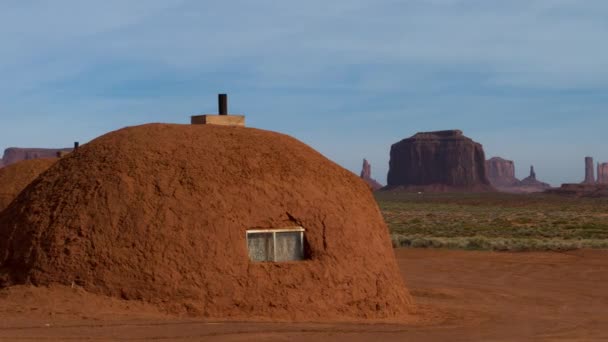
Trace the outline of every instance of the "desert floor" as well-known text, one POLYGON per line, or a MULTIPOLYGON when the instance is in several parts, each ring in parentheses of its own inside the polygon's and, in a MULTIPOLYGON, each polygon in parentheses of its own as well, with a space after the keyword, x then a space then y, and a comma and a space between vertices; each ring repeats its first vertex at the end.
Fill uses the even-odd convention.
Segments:
POLYGON ((608 340, 608 250, 583 250, 560 253, 556 252, 503 253, 493 252, 428 249, 397 249, 396 253, 402 274, 417 304, 421 323, 409 325, 363 324, 312 324, 233 322, 213 322, 171 317, 143 304, 96 297, 77 289, 63 288, 44 289, 27 287, 0 291, 0 341, 19 340, 135 340, 232 341, 455 341, 463 340, 506 341, 545 340, 549 341, 608 340))

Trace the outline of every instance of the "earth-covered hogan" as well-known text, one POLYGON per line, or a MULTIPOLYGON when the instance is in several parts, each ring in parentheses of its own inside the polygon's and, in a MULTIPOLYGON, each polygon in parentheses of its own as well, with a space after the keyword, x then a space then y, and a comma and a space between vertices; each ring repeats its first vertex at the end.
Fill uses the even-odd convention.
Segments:
POLYGON ((203 125, 150 124, 122 129, 102 136, 63 158, 26 188, 0 216, 0 286, 5 287, 19 284, 76 286, 92 293, 153 303, 169 310, 186 311, 194 315, 222 319, 262 319, 304 321, 351 320, 408 320, 411 301, 396 264, 386 225, 367 185, 355 175, 332 162, 304 144, 286 135, 250 128, 203 125))

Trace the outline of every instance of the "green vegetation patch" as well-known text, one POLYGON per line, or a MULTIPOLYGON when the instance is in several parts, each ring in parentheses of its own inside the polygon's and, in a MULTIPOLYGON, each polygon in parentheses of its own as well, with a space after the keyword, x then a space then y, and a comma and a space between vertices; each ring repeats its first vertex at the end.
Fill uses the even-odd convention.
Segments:
POLYGON ((513 195, 500 193, 484 194, 416 194, 392 192, 380 192, 375 195, 391 233, 394 247, 423 247, 517 251, 540 250, 564 250, 580 248, 608 248, 608 201, 604 199, 581 199, 540 194, 513 195))

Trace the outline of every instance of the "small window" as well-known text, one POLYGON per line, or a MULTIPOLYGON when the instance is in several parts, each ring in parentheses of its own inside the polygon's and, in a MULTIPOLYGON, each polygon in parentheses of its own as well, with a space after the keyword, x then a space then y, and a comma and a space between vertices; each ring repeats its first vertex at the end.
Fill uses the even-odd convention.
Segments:
POLYGON ((301 227, 292 227, 294 228, 271 229, 256 229, 247 231, 247 242, 250 260, 257 262, 273 262, 296 261, 304 259, 304 229, 301 227))

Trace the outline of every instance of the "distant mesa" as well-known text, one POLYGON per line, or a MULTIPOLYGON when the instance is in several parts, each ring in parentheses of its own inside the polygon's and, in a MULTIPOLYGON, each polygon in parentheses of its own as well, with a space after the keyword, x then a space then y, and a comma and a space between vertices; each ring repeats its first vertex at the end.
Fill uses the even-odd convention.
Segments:
POLYGON ((361 179, 363 179, 373 191, 377 191, 383 187, 379 182, 372 178, 371 168, 371 164, 365 159, 363 159, 363 163, 362 170, 360 174, 361 179))
POLYGON ((67 153, 72 151, 74 149, 70 148, 51 149, 45 148, 24 148, 12 147, 5 150, 2 159, 0 163, 0 167, 7 166, 25 160, 30 160, 44 158, 53 158, 57 157, 58 153, 67 153))
POLYGON ((539 181, 536 177, 536 174, 532 165, 530 168, 530 175, 522 180, 520 180, 515 177, 515 166, 513 161, 504 159, 500 157, 494 157, 486 161, 486 170, 491 184, 501 192, 522 193, 541 192, 552 187, 550 184, 539 181))
POLYGON ((486 170, 488 178, 490 182, 493 186, 497 188, 510 187, 517 186, 520 181, 515 176, 515 167, 513 161, 504 159, 500 157, 494 157, 486 161, 486 170))
POLYGON ((434 192, 484 192, 495 191, 487 177, 485 166, 485 155, 482 145, 463 135, 461 130, 443 130, 445 131, 421 132, 392 145, 390 153, 390 161, 388 177, 388 184, 383 190, 421 191, 434 192))

